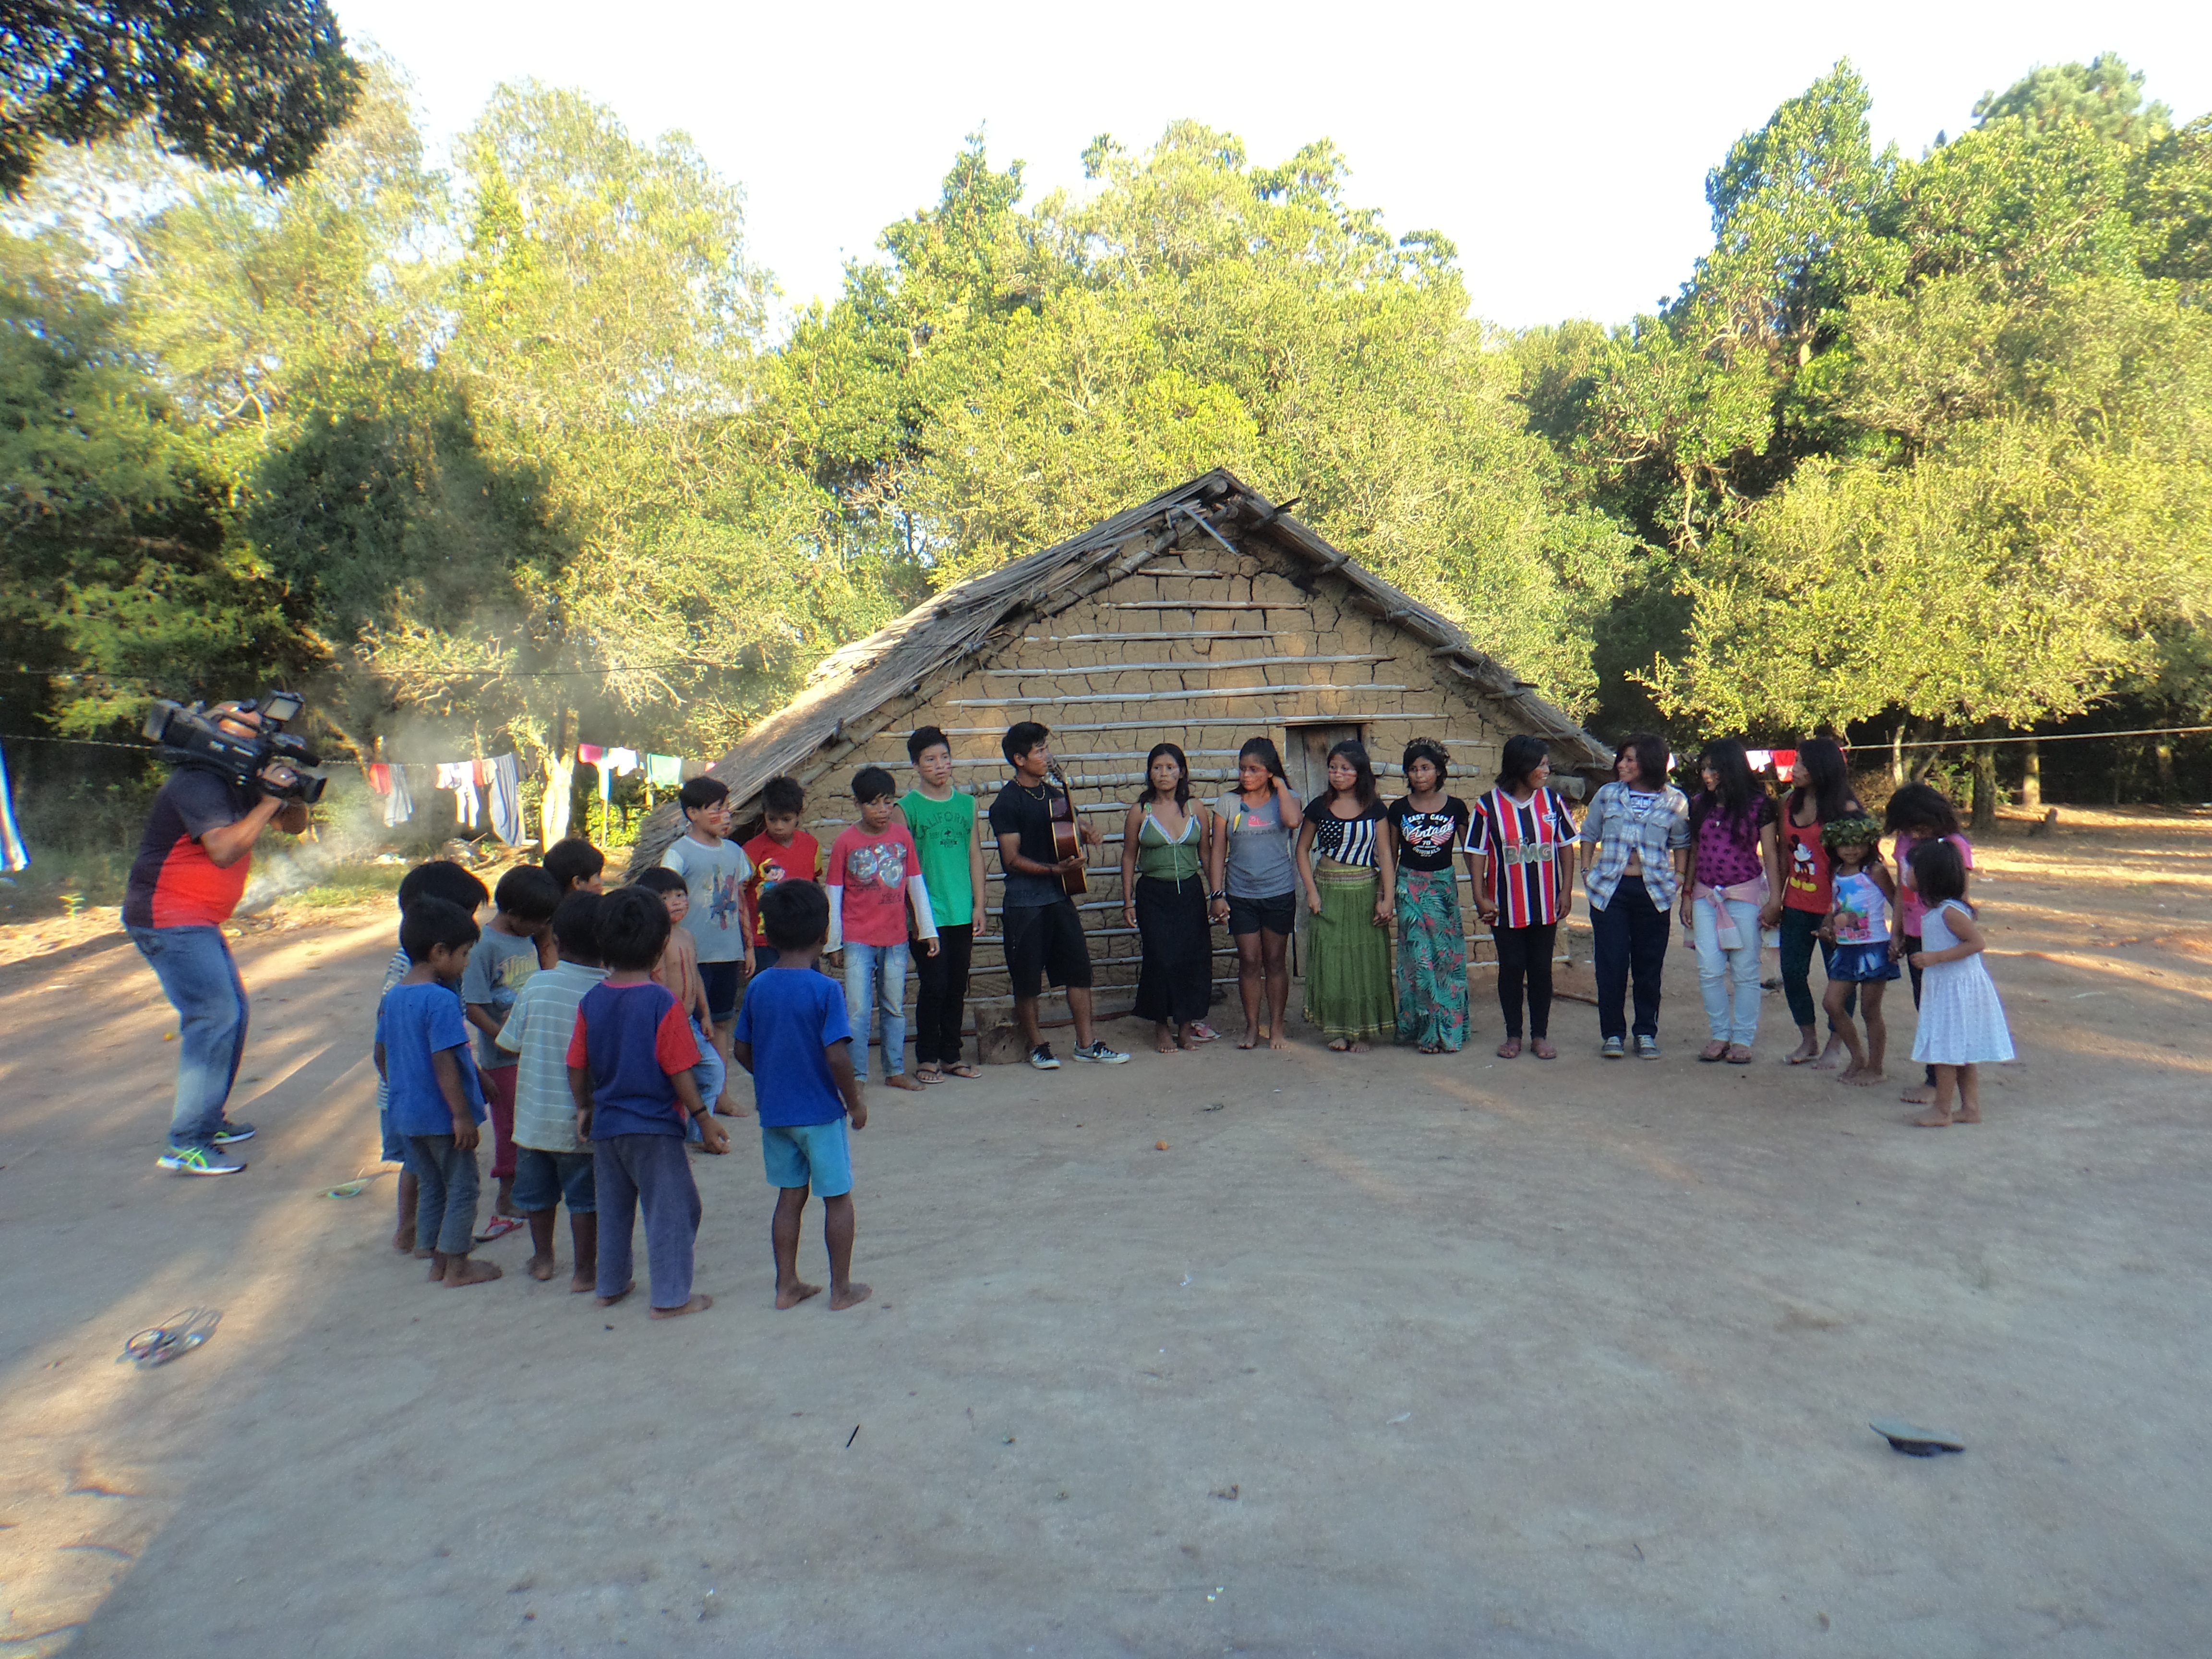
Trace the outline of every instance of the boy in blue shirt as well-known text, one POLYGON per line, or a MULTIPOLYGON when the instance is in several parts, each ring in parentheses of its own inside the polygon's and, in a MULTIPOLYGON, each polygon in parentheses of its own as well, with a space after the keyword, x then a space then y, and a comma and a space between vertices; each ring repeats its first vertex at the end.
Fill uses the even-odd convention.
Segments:
POLYGON ((596 925, 599 954, 610 973, 582 995, 566 1059, 580 1140, 592 1146, 598 1223, 597 1306, 611 1306, 634 1290, 632 1249, 635 1218, 642 1211, 652 1285, 652 1317, 668 1318, 707 1310, 713 1299, 691 1292, 694 1248, 702 1211, 686 1150, 684 1119, 698 1121, 703 1150, 718 1154, 728 1151, 727 1132, 711 1119, 690 1073, 701 1058, 685 1011, 671 991, 650 977, 674 925, 659 896, 634 885, 623 887, 600 902, 596 925))
POLYGON ((386 1085, 391 1122, 404 1141, 418 1188, 417 1237, 433 1249, 429 1280, 452 1286, 484 1283, 501 1277, 498 1267, 469 1260, 479 1187, 476 1151, 487 1108, 469 1046, 469 1030, 453 988, 465 971, 480 931, 471 915, 443 899, 419 899, 404 915, 399 935, 410 969, 381 1000, 377 1023, 374 1061, 386 1085))
POLYGON ((811 882, 787 881, 763 890, 758 903, 762 926, 777 954, 775 965, 754 977, 738 1012, 732 1049, 737 1063, 753 1075, 767 1179, 780 1190, 772 1225, 777 1309, 788 1309, 818 1293, 822 1287, 800 1281, 795 1268, 802 1218, 811 1188, 823 1196, 832 1310, 846 1310, 868 1298, 871 1288, 849 1278, 855 1225, 847 1119, 854 1131, 865 1127, 868 1115, 849 1048, 852 1038, 843 994, 836 982, 813 970, 827 942, 830 918, 827 895, 811 882))

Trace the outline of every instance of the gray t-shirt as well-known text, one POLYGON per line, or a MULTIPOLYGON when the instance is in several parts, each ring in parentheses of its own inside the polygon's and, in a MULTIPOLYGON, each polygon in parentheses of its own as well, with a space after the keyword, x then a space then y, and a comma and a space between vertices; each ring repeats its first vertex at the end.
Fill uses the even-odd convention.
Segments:
POLYGON ((690 902, 683 926, 693 935, 700 962, 712 963, 742 960, 744 953, 745 934, 738 897, 753 869, 750 861, 736 842, 726 839, 709 848, 687 834, 673 843, 664 854, 660 864, 684 877, 690 902))
MULTIPOLYGON (((471 951, 460 988, 464 1004, 488 1006, 496 1027, 505 1024, 525 983, 538 970, 538 941, 486 927, 471 951)), ((471 1024, 475 1053, 480 1069, 496 1069, 514 1066, 516 1056, 497 1046, 495 1037, 471 1024)))
POLYGON ((1231 791, 1213 803, 1228 837, 1225 866, 1225 892, 1233 896, 1251 899, 1273 898, 1295 890, 1297 884, 1292 852, 1300 821, 1296 816, 1285 823, 1279 793, 1272 793, 1263 805, 1256 809, 1248 805, 1239 792, 1231 791))

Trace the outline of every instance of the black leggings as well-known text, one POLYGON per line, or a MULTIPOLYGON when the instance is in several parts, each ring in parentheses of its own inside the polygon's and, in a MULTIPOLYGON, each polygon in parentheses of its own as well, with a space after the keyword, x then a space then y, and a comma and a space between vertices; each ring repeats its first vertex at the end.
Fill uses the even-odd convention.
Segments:
POLYGON ((1553 962, 1558 923, 1554 922, 1510 927, 1494 924, 1492 930, 1498 960, 1498 986, 1506 1036, 1518 1039, 1522 1034, 1522 995, 1525 984, 1528 1036, 1533 1039, 1547 1039, 1553 994, 1553 962))
POLYGON ((919 984, 914 1027, 916 1065, 951 1066, 961 1061, 963 1048, 962 1030, 972 955, 972 925, 940 926, 938 954, 933 957, 917 943, 910 959, 919 984))

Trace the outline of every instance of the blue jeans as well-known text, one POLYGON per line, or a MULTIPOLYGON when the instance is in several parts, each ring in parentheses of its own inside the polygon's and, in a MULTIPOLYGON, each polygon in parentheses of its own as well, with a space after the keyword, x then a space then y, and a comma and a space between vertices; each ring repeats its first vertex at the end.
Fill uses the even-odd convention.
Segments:
POLYGON ((1633 978, 1633 1035, 1656 1036, 1662 977, 1672 925, 1671 911, 1652 901, 1641 876, 1623 876, 1606 906, 1592 908, 1593 953, 1601 1037, 1626 1037, 1631 1033, 1626 1010, 1633 978))
POLYGON ((1750 1046, 1756 1041, 1761 991, 1759 978, 1761 937, 1758 902, 1723 898, 1695 898, 1692 908, 1693 934, 1699 961, 1700 988, 1712 1041, 1750 1046), (1724 948, 1721 941, 1717 906, 1723 905, 1735 926, 1740 942, 1735 948, 1724 948))
POLYGON ((179 1014, 177 1086, 168 1140, 174 1148, 213 1150, 215 1133, 223 1122, 226 1101, 237 1077, 248 1030, 248 998, 221 929, 205 925, 153 928, 131 926, 126 928, 179 1014))
MULTIPOLYGON (((1834 954, 1834 945, 1816 937, 1826 915, 1795 908, 1784 908, 1779 925, 1781 977, 1792 1019, 1803 1030, 1815 1028, 1817 1005, 1810 988, 1809 972, 1814 947, 1817 943, 1825 969, 1834 954)), ((1854 986, 1844 1000, 1845 1018, 1856 1015, 1857 989, 1854 986)))
MULTIPOLYGON (((690 1075, 704 1104, 711 1114, 721 1092, 726 1078, 726 1067, 710 1037, 695 1015, 689 1022, 702 1057, 700 1062, 690 1069, 690 1075)), ((687 1141, 698 1142, 704 1139, 699 1120, 685 1112, 684 1134, 687 1141)))
POLYGON ((880 1012, 884 1066, 887 1077, 902 1073, 905 1041, 904 988, 910 949, 905 942, 886 946, 847 940, 843 945, 844 986, 849 1024, 853 1034, 854 1068, 857 1079, 865 1083, 867 1077, 867 1054, 872 1012, 880 1012))

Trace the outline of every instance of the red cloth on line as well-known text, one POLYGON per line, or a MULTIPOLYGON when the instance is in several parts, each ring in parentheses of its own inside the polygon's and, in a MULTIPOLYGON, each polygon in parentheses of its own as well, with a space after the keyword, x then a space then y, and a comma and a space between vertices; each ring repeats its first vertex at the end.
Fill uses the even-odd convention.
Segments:
POLYGON ((605 753, 604 746, 596 744, 579 744, 576 752, 577 759, 580 762, 595 765, 602 760, 605 753))
POLYGON ((386 763, 373 763, 368 769, 369 784, 373 791, 380 795, 388 795, 391 792, 390 769, 386 763))

